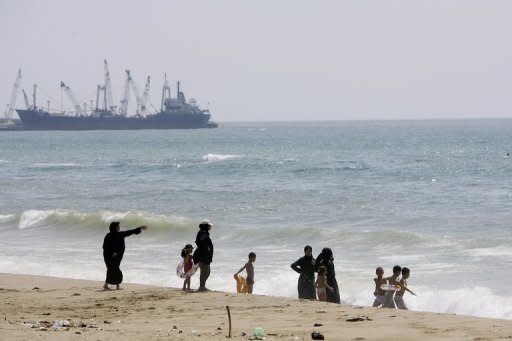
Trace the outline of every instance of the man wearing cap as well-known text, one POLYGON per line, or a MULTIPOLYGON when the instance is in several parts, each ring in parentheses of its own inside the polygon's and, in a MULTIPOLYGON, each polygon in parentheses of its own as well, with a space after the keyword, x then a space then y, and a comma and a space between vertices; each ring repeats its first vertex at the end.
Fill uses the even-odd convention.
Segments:
POLYGON ((209 232, 212 226, 211 222, 205 218, 199 225, 199 230, 196 237, 196 242, 197 248, 194 253, 193 258, 195 263, 199 263, 200 273, 200 285, 197 291, 207 291, 206 282, 210 274, 210 263, 212 262, 213 254, 214 250, 212 241, 211 241, 209 232))
POLYGON ((116 288, 119 289, 119 286, 123 279, 123 275, 119 267, 125 251, 125 243, 124 238, 134 234, 139 234, 142 230, 146 230, 147 226, 143 225, 131 230, 120 231, 120 222, 116 221, 117 222, 111 222, 109 228, 110 232, 105 235, 103 246, 103 252, 104 260, 107 268, 106 281, 105 279, 104 289, 109 290, 108 284, 116 285, 116 288))

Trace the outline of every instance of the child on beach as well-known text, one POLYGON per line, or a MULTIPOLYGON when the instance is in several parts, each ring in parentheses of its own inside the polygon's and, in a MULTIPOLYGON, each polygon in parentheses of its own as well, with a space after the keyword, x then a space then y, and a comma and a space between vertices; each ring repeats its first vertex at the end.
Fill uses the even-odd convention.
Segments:
POLYGON ((377 267, 376 270, 376 274, 377 276, 378 277, 374 278, 375 288, 374 293, 375 299, 372 306, 374 307, 378 307, 385 304, 385 297, 386 291, 385 291, 380 287, 384 284, 386 284, 386 279, 382 277, 384 276, 384 271, 382 267, 377 267))
POLYGON ((253 290, 254 278, 254 267, 253 263, 254 263, 256 259, 256 255, 253 251, 248 254, 248 261, 238 272, 234 274, 235 279, 241 271, 242 272, 245 268, 247 275, 247 280, 246 278, 247 286, 247 292, 248 294, 252 294, 253 290))
POLYGON ((324 266, 320 266, 318 269, 317 281, 316 279, 315 285, 317 289, 318 300, 321 301, 327 301, 327 290, 333 292, 334 288, 328 285, 327 280, 327 268, 324 266))
POLYGON ((196 267, 194 265, 192 257, 193 247, 191 244, 187 244, 181 251, 181 255, 183 259, 183 275, 185 279, 184 279, 182 291, 191 291, 190 287, 191 277, 195 271, 196 267))
POLYGON ((400 289, 400 285, 398 279, 400 275, 402 270, 401 266, 397 265, 396 264, 393 268, 393 275, 387 278, 386 279, 389 285, 391 285, 395 286, 396 290, 392 290, 387 291, 385 295, 383 307, 390 308, 396 308, 394 299, 395 291, 400 289))
POLYGON ((407 279, 409 278, 410 274, 410 269, 406 267, 405 266, 402 270, 402 276, 399 282, 400 288, 396 293, 394 299, 397 308, 400 309, 406 310, 408 309, 403 299, 403 298, 405 291, 407 291, 413 295, 416 296, 416 294, 409 289, 407 287, 407 279))

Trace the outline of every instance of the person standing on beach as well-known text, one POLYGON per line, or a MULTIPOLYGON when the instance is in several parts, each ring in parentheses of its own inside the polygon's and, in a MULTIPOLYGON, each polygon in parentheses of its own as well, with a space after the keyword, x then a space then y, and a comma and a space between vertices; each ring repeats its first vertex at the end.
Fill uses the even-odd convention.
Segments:
POLYGON ((295 271, 300 274, 298 281, 298 297, 305 299, 316 299, 315 284, 315 260, 312 255, 312 247, 308 245, 304 247, 304 256, 300 258, 292 264, 291 263, 291 268, 295 271))
POLYGON ((254 280, 254 266, 253 264, 256 260, 256 255, 253 251, 248 254, 248 261, 238 272, 234 274, 235 279, 237 278, 238 274, 244 270, 245 268, 247 275, 247 280, 246 278, 247 288, 247 292, 248 294, 252 294, 253 290, 254 280))
POLYGON ((324 248, 320 254, 317 258, 315 262, 315 268, 318 270, 320 266, 325 266, 327 270, 327 284, 334 289, 332 291, 328 290, 326 294, 327 294, 327 302, 335 303, 340 304, 340 295, 335 273, 334 259, 332 251, 330 248, 324 248))
POLYGON ((206 282, 210 274, 210 265, 212 261, 214 249, 212 241, 210 238, 210 234, 209 232, 213 226, 209 220, 205 219, 199 225, 199 230, 197 234, 195 244, 196 242, 197 248, 193 255, 194 262, 199 264, 200 272, 200 285, 197 291, 207 291, 206 282))
POLYGON ((107 290, 109 289, 108 284, 116 285, 116 289, 120 290, 119 286, 123 279, 123 275, 120 269, 120 265, 125 251, 125 243, 124 238, 134 234, 139 234, 142 230, 146 230, 148 226, 142 225, 134 229, 124 231, 120 231, 120 222, 111 222, 109 228, 110 232, 105 235, 103 246, 103 254, 105 263, 107 268, 106 279, 103 288, 107 290))

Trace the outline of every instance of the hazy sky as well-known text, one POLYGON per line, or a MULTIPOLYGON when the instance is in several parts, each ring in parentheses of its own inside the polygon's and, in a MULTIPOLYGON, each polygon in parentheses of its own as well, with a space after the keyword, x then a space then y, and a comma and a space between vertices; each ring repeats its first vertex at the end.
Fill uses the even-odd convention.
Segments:
MULTIPOLYGON (((34 81, 40 86, 39 103, 50 98, 55 109, 61 106, 60 79, 69 84, 79 99, 88 102, 95 97, 96 85, 103 82, 103 58, 109 60, 115 102, 120 100, 124 79, 124 69, 130 69, 141 91, 148 73, 152 76, 151 102, 158 108, 164 71, 172 81, 181 80, 186 95, 209 107, 215 121, 386 119, 404 118, 512 117, 512 0, 481 0, 325 1, 278 0, 234 1, 51 1, 0 0, 0 41, 2 45, 0 61, 0 100, 2 113, 8 101, 18 67, 23 70, 23 87, 30 93, 34 81)), ((25 107, 20 93, 18 107, 25 107)), ((71 107, 65 98, 65 106, 71 107)))

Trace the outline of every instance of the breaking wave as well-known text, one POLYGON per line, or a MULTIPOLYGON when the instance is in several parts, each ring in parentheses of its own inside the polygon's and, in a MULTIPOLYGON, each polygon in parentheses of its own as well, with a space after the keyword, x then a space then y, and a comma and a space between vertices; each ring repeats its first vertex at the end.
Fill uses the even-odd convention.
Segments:
POLYGON ((59 169, 72 168, 81 167, 81 165, 76 163, 35 163, 30 166, 30 168, 43 169, 59 169))
POLYGON ((233 159, 239 159, 243 157, 244 156, 233 154, 207 154, 202 156, 202 160, 211 162, 216 161, 223 161, 233 159))
MULTIPOLYGON (((74 210, 58 209, 52 210, 27 210, 20 214, 17 220, 17 225, 19 229, 26 229, 44 226, 54 227, 67 226, 71 227, 76 226, 84 228, 99 228, 103 229, 112 221, 120 220, 123 226, 131 227, 144 224, 149 226, 153 229, 159 229, 166 230, 173 229, 177 230, 189 227, 196 223, 185 218, 177 216, 169 216, 149 213, 141 211, 134 211, 118 212, 106 210, 86 213, 80 212, 74 210)), ((13 220, 14 215, 5 215, 9 219, 13 220)), ((0 220, 5 216, 0 216, 0 220)))

